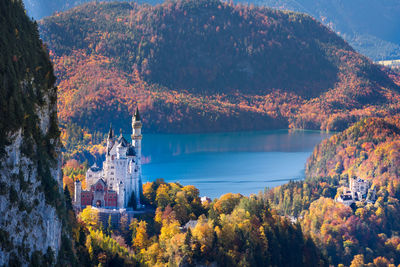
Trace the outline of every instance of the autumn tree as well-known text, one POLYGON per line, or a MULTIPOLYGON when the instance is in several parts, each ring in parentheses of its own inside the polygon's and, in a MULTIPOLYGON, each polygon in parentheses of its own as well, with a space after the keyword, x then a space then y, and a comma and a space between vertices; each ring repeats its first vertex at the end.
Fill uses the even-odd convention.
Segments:
POLYGON ((350 267, 364 267, 365 263, 364 262, 364 256, 361 254, 357 254, 359 255, 355 255, 351 263, 350 267))
POLYGON ((144 221, 140 221, 137 226, 136 229, 136 235, 132 242, 134 247, 138 248, 139 250, 147 248, 149 241, 147 233, 147 223, 144 221))
POLYGON ((98 210, 89 206, 87 206, 79 215, 79 219, 83 221, 88 227, 98 228, 100 227, 99 214, 98 210))

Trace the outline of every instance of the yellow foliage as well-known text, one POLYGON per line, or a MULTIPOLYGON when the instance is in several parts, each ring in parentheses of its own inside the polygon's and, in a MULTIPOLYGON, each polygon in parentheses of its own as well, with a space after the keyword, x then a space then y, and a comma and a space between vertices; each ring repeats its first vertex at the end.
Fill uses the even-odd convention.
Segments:
POLYGON ((158 188, 156 194, 156 198, 157 206, 164 208, 171 202, 169 198, 169 193, 168 195, 169 189, 169 188, 167 184, 161 184, 158 188))
POLYGON ((361 254, 357 255, 355 255, 351 263, 350 267, 363 267, 364 265, 364 256, 361 254))
POLYGON ((152 201, 150 200, 154 199, 155 193, 154 188, 153 190, 152 185, 153 183, 146 182, 148 183, 143 184, 143 194, 144 198, 145 198, 151 203, 149 204, 154 204, 150 202, 152 201))
POLYGON ((206 253, 208 251, 212 248, 212 245, 214 234, 213 228, 210 222, 209 222, 202 216, 200 216, 198 221, 195 227, 192 232, 193 236, 201 245, 201 249, 202 253, 206 253))
POLYGON ((91 207, 92 206, 87 206, 78 216, 78 218, 84 222, 88 227, 98 227, 99 223, 99 214, 98 210, 91 207))
POLYGON ((134 246, 140 249, 143 249, 147 247, 149 243, 149 241, 147 233, 147 223, 144 221, 140 221, 137 228, 136 229, 136 236, 134 240, 133 241, 134 246))
POLYGON ((376 215, 376 216, 380 217, 384 216, 384 210, 380 207, 379 206, 375 213, 376 215))
POLYGON ((159 237, 160 243, 165 242, 170 239, 176 234, 180 233, 180 225, 178 221, 177 220, 173 220, 169 222, 166 220, 163 221, 163 226, 162 226, 160 235, 159 237))
POLYGON ((154 243, 144 252, 144 256, 145 260, 147 266, 157 266, 157 262, 161 260, 162 256, 162 255, 160 252, 160 248, 159 243, 154 243))

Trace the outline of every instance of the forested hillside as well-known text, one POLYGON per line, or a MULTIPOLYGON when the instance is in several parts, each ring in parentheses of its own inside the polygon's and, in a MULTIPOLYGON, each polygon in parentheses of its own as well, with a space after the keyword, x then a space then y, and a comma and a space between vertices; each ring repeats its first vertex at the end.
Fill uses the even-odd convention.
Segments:
MULTIPOLYGON (((345 1, 329 0, 251 0, 239 0, 234 3, 252 4, 284 10, 289 10, 309 14, 336 32, 352 45, 357 51, 369 57, 374 60, 393 59, 400 59, 400 42, 398 29, 400 24, 400 19, 398 15, 400 11, 400 3, 396 0, 390 0, 382 1, 370 0, 366 1, 362 0, 345 1)), ((55 12, 60 12, 76 6, 83 3, 90 2, 90 0, 25 0, 25 4, 28 10, 28 14, 37 19, 52 15, 55 12)), ((139 3, 158 4, 164 2, 161 0, 141 0, 135 2, 139 3)))
POLYGON ((398 112, 398 88, 387 75, 366 58, 358 54, 338 36, 310 17, 297 13, 276 11, 266 8, 247 7, 211 0, 194 1, 184 0, 153 6, 130 3, 90 3, 46 19, 40 22, 41 33, 50 50, 58 77, 59 95, 59 118, 62 123, 74 123, 104 132, 111 122, 118 127, 128 130, 129 116, 138 102, 141 108, 146 131, 187 132, 265 129, 292 127, 312 129, 341 130, 361 117, 375 115, 382 116, 398 112))
MULTIPOLYGON (((27 10, 28 15, 33 17, 34 19, 39 20, 44 17, 52 15, 57 12, 62 12, 84 3, 93 2, 93 0, 24 0, 24 3, 27 10)), ((137 0, 136 3, 143 3, 154 4, 161 3, 163 0, 137 0)), ((129 2, 129 0, 104 0, 101 2, 109 2, 122 1, 129 2)))
POLYGON ((335 135, 318 145, 307 162, 306 173, 307 177, 305 181, 292 182, 267 191, 265 195, 273 207, 278 209, 281 214, 292 215, 298 218, 305 232, 309 232, 319 248, 321 248, 331 263, 349 265, 352 261, 368 263, 374 262, 375 266, 386 266, 391 262, 396 265, 400 263, 399 251, 400 247, 400 216, 400 171, 399 167, 400 153, 400 117, 392 118, 371 118, 362 120, 344 131, 335 135), (371 181, 372 187, 376 189, 377 198, 376 202, 358 202, 352 209, 332 200, 340 193, 340 186, 348 184, 348 177, 357 177, 371 181))
POLYGON ((361 176, 370 179, 379 178, 376 183, 389 179, 394 185, 392 193, 400 197, 400 192, 396 192, 400 184, 399 178, 400 170, 399 171, 400 155, 398 155, 400 131, 400 117, 380 118, 374 118, 366 119, 359 122, 342 133, 334 136, 318 145, 307 163, 306 174, 309 177, 333 177, 339 175, 352 175, 361 176))
POLYGON ((244 2, 271 7, 284 10, 290 10, 305 13, 311 15, 336 32, 346 40, 358 51, 374 60, 391 59, 396 59, 400 58, 400 37, 399 33, 400 19, 398 15, 400 11, 400 2, 396 0, 377 1, 375 0, 354 0, 350 1, 340 0, 278 0, 241 0, 238 2, 244 2))

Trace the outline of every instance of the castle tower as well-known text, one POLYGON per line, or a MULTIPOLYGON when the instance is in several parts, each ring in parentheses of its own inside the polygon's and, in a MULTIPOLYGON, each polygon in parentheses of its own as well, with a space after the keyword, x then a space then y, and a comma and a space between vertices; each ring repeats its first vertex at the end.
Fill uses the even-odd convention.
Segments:
POLYGON ((74 183, 75 187, 74 200, 75 206, 79 207, 80 209, 81 205, 81 190, 82 192, 81 182, 77 179, 74 183))
POLYGON ((140 164, 141 156, 141 143, 142 137, 141 132, 142 124, 141 119, 138 108, 137 108, 135 113, 133 117, 132 118, 132 144, 135 148, 136 154, 136 156, 138 164, 140 164))
POLYGON ((135 191, 135 195, 137 208, 141 208, 140 199, 141 191, 142 191, 140 187, 142 183, 141 180, 141 146, 142 136, 141 132, 142 124, 138 107, 132 119, 132 145, 134 146, 136 154, 135 169, 133 173, 133 185, 132 183, 133 188, 131 188, 135 191))

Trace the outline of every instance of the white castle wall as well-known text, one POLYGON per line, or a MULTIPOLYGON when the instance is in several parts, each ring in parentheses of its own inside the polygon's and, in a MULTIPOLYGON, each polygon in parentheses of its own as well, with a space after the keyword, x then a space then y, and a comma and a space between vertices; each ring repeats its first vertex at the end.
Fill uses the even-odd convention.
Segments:
MULTIPOLYGON (((118 208, 126 208, 133 192, 135 194, 136 202, 138 207, 141 207, 140 202, 141 168, 141 139, 142 141, 141 129, 142 125, 140 121, 140 117, 137 112, 132 120, 132 145, 126 142, 126 140, 121 141, 123 137, 115 138, 111 129, 107 141, 107 148, 106 159, 103 163, 103 167, 101 171, 92 171, 90 167, 86 174, 86 178, 88 189, 100 179, 102 178, 106 183, 109 189, 116 191, 118 196, 117 205, 118 208), (135 155, 128 155, 129 148, 133 147, 135 151, 135 155), (120 145, 123 141, 124 145, 120 145)), ((95 194, 95 198, 97 199, 100 197, 95 194)))

